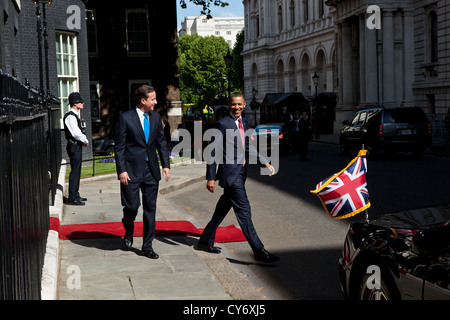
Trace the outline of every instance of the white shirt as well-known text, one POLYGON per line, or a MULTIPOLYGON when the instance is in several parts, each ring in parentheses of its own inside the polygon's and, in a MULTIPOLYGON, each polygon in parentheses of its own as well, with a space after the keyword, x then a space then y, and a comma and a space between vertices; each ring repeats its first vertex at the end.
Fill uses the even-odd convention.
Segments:
MULTIPOLYGON (((68 115, 65 120, 65 124, 75 140, 81 142, 85 144, 89 143, 88 139, 87 138, 82 132, 78 126, 78 122, 76 118, 74 116, 68 115)), ((78 116, 79 118, 79 114, 78 112, 75 108, 71 108, 71 111, 75 113, 77 118, 78 116)))
POLYGON ((145 115, 144 117, 144 112, 142 111, 138 108, 136 108, 137 113, 139 117, 141 124, 142 127, 145 133, 144 123, 145 115))
MULTIPOLYGON (((239 119, 241 119, 241 117, 235 117, 230 111, 230 114, 236 125, 237 129, 239 129, 239 119)), ((243 121, 241 120, 242 121, 242 125, 243 125, 243 121)))

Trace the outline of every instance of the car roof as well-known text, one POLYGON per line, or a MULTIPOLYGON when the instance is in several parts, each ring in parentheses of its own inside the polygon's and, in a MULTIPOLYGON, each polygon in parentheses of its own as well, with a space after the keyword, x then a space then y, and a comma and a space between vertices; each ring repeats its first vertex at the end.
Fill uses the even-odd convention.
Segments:
POLYGON ((268 123, 264 124, 261 124, 256 127, 262 127, 277 126, 283 126, 286 124, 282 123, 268 123))
POLYGON ((359 110, 356 113, 371 111, 382 110, 394 110, 405 109, 403 110, 410 109, 422 109, 416 106, 407 106, 403 107, 395 106, 390 106, 386 107, 382 106, 381 107, 377 107, 365 109, 359 110))

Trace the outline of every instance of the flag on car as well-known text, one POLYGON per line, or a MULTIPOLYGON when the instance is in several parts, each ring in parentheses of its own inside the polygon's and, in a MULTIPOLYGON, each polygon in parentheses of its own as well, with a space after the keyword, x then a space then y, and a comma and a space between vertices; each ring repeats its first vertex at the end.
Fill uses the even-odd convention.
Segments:
POLYGON ((365 210, 370 207, 370 203, 366 177, 367 168, 366 157, 367 150, 360 150, 357 156, 341 171, 318 183, 315 190, 309 191, 318 196, 328 214, 334 219, 344 219, 355 215, 365 210))

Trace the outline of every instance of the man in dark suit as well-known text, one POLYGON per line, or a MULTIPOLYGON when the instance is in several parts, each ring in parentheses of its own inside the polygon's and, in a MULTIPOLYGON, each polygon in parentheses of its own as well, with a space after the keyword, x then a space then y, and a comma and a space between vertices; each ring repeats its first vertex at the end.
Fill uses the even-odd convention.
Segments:
MULTIPOLYGON (((211 253, 221 253, 220 249, 214 246, 214 242, 216 230, 227 214, 229 210, 233 207, 239 224, 254 254, 255 259, 259 261, 270 262, 276 261, 280 258, 265 250, 263 245, 255 230, 251 217, 251 211, 245 188, 245 184, 250 154, 258 159, 259 163, 269 169, 271 177, 275 172, 274 167, 264 158, 260 156, 254 146, 249 143, 248 137, 245 137, 244 133, 249 127, 246 119, 241 117, 242 112, 246 105, 245 101, 241 93, 233 93, 230 97, 229 106, 230 110, 230 114, 217 122, 216 128, 221 132, 224 142, 217 147, 222 147, 221 151, 223 159, 215 159, 208 161, 206 174, 207 184, 207 188, 210 192, 214 192, 215 186, 215 180, 219 180, 219 185, 225 189, 217 204, 212 218, 204 230, 197 244, 197 248, 211 253), (230 129, 234 131, 239 130, 239 134, 233 135, 227 133, 230 129), (218 163, 218 169, 216 173, 217 165, 218 163)), ((212 152, 213 159, 218 152, 212 152)))
POLYGON ((139 194, 142 190, 143 210, 143 235, 142 254, 155 260, 159 257, 152 247, 152 242, 155 236, 155 225, 156 205, 159 182, 161 174, 156 152, 156 148, 159 154, 164 177, 167 182, 170 177, 170 166, 167 145, 164 136, 161 118, 159 114, 153 111, 157 102, 154 88, 144 84, 135 91, 136 108, 120 115, 116 128, 115 150, 117 174, 121 183, 121 200, 123 207, 123 217, 122 222, 125 229, 124 243, 127 248, 131 248, 133 241, 134 222, 140 203, 139 194))

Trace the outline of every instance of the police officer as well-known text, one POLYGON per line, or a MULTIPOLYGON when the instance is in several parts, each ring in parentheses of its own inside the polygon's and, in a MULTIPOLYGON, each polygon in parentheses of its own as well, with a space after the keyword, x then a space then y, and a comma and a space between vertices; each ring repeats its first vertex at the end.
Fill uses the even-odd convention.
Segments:
POLYGON ((64 121, 64 129, 67 142, 66 150, 70 160, 71 170, 69 178, 69 184, 68 205, 85 205, 86 198, 80 197, 79 191, 82 157, 82 146, 86 147, 89 145, 89 141, 83 132, 81 121, 79 117, 79 111, 83 109, 84 105, 84 101, 79 92, 72 92, 69 96, 69 104, 71 108, 65 115, 63 119, 64 121))

